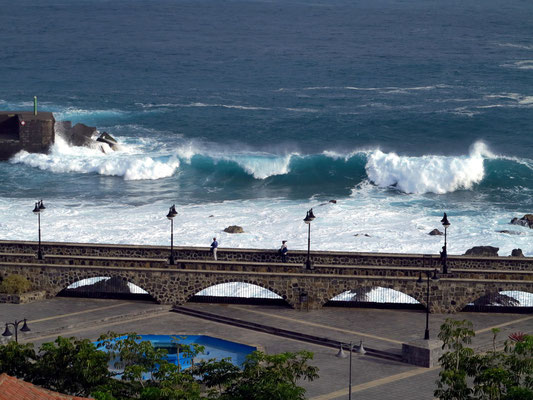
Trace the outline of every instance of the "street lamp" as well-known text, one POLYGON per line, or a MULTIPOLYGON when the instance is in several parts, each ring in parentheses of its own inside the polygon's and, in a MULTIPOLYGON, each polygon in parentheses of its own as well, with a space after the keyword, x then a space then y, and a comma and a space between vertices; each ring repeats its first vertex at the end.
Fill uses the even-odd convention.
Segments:
POLYGON ((308 226, 308 246, 307 259, 304 265, 306 269, 312 269, 312 267, 310 259, 310 237, 311 223, 315 218, 315 217, 311 208, 307 213, 305 219, 304 217, 304 222, 309 225, 308 226))
MULTIPOLYGON (((426 307, 426 325, 424 337, 424 340, 429 340, 429 313, 430 301, 429 303, 430 295, 430 276, 432 280, 438 280, 439 278, 437 275, 437 270, 436 268, 433 272, 429 271, 424 271, 427 276, 427 284, 426 307)), ((422 276, 422 272, 420 272, 418 280, 417 279, 417 284, 422 284, 423 282, 422 276)))
POLYGON ((46 208, 43 203, 43 202, 42 198, 40 201, 36 202, 33 211, 34 214, 37 214, 38 218, 38 248, 37 257, 38 261, 43 259, 43 254, 41 248, 41 235, 40 216, 41 214, 46 208))
MULTIPOLYGON (((352 355, 354 347, 354 346, 353 342, 350 342, 348 346, 349 352, 350 352, 349 359, 350 359, 349 366, 349 400, 353 399, 352 398, 352 355)), ((341 358, 343 359, 348 357, 344 352, 343 347, 343 343, 340 343, 340 349, 338 353, 337 352, 336 357, 341 358)), ((358 349, 355 351, 359 354, 364 355, 366 352, 364 348, 363 347, 363 343, 361 339, 358 349)))
POLYGON ((169 209, 169 211, 166 217, 171 221, 171 249, 170 253, 169 262, 170 265, 174 265, 175 263, 173 247, 173 219, 177 214, 177 212, 175 208, 175 205, 172 205, 169 209))
POLYGON ((447 262, 447 228, 451 225, 448 220, 445 212, 441 222, 445 230, 444 234, 445 238, 444 239, 444 245, 442 249, 443 249, 441 253, 441 260, 443 268, 443 274, 447 274, 448 273, 447 262))
POLYGON ((14 323, 6 323, 5 326, 5 330, 2 336, 7 337, 8 337, 12 336, 12 332, 9 329, 9 325, 11 325, 14 327, 15 335, 15 340, 18 344, 18 327, 20 323, 25 322, 20 330, 22 332, 29 332, 30 330, 27 325, 27 318, 23 318, 25 319, 18 321, 16 319, 14 323))

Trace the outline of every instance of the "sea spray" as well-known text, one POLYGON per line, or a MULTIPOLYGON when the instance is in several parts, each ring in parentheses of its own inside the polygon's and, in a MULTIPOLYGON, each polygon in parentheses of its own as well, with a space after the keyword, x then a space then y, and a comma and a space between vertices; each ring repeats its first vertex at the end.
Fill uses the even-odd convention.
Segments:
POLYGON ((17 154, 9 161, 14 164, 19 163, 55 173, 78 173, 89 174, 94 173, 107 176, 119 176, 127 180, 150 180, 159 179, 171 176, 178 169, 180 164, 178 159, 174 157, 159 157, 155 159, 142 154, 133 154, 127 151, 119 151, 115 152, 109 151, 105 153, 98 149, 70 146, 58 135, 55 143, 52 147, 49 154, 38 154, 22 151, 17 154))
POLYGON ((455 191, 459 189, 471 189, 473 185, 481 182, 484 176, 484 157, 493 156, 482 142, 476 142, 472 147, 468 156, 445 156, 427 155, 419 157, 400 156, 395 153, 384 153, 378 149, 369 156, 366 169, 369 179, 378 186, 383 187, 393 186, 402 192, 419 194, 430 193, 442 194, 455 191))

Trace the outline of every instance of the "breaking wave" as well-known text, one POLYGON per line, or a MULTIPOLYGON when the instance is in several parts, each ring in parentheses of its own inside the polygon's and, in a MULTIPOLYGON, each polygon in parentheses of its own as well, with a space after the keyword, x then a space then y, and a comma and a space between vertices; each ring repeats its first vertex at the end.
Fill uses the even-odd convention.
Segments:
POLYGON ((395 152, 387 154, 377 150, 370 155, 366 168, 369 179, 377 185, 383 187, 394 186, 403 192, 420 194, 430 192, 438 194, 442 194, 460 189, 471 189, 473 185, 481 182, 485 175, 484 164, 484 157, 494 157, 483 143, 479 142, 472 147, 469 155, 456 157, 450 156, 437 156, 431 155, 419 157, 398 156, 395 152))
POLYGON ((49 154, 32 154, 22 151, 15 155, 9 162, 23 164, 54 173, 79 173, 121 177, 126 180, 154 180, 171 177, 179 170, 187 176, 203 179, 212 179, 220 182, 248 184, 255 180, 281 187, 313 186, 318 188, 327 187, 329 191, 337 189, 348 190, 366 182, 382 188, 392 188, 401 192, 417 194, 431 193, 442 194, 462 190, 471 190, 477 185, 496 188, 530 187, 533 160, 494 155, 483 142, 475 142, 467 154, 455 156, 431 155, 414 156, 386 153, 378 149, 356 150, 349 152, 327 151, 317 154, 301 154, 296 152, 281 154, 219 148, 215 151, 200 142, 190 141, 174 147, 143 138, 120 140, 120 150, 116 151, 69 146, 61 137, 58 137, 49 154))
POLYGON ((19 163, 55 173, 82 173, 86 174, 95 173, 101 175, 122 177, 126 180, 153 180, 172 176, 180 164, 178 159, 174 157, 160 157, 154 158, 140 154, 133 154, 128 151, 121 151, 105 153, 98 149, 70 146, 59 136, 56 136, 56 142, 51 148, 49 154, 38 154, 22 151, 16 154, 9 162, 14 163, 19 163))

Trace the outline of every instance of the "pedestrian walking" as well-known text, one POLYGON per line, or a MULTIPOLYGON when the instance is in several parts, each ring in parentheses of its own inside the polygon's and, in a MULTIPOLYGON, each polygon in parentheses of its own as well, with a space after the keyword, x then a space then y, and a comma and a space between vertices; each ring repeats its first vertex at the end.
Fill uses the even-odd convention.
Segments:
POLYGON ((287 252, 288 254, 287 240, 283 240, 282 243, 282 244, 279 250, 279 254, 281 255, 282 262, 285 263, 287 262, 287 252))
POLYGON ((211 244, 211 251, 213 255, 214 260, 217 260, 217 253, 218 243, 215 236, 214 236, 213 241, 211 244))

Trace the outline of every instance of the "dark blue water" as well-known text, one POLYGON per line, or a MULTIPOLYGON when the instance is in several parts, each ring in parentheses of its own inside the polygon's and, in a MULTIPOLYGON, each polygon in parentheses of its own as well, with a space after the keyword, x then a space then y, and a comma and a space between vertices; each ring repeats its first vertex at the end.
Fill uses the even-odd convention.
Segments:
POLYGON ((0 109, 30 109, 33 96, 38 95, 41 109, 55 112, 56 118, 88 123, 117 137, 125 147, 122 152, 105 156, 65 147, 55 148, 49 156, 26 155, 0 165, 0 198, 21 200, 44 197, 59 202, 107 206, 119 204, 138 206, 173 202, 204 205, 229 200, 285 199, 297 202, 349 199, 368 183, 374 187, 373 197, 390 199, 389 209, 399 211, 414 204, 424 213, 439 214, 443 208, 459 215, 480 214, 481 210, 514 213, 532 212, 533 202, 533 3, 525 1, 466 1, 338 0, 318 1, 50 0, 45 2, 0 0, 0 61, 0 109))

